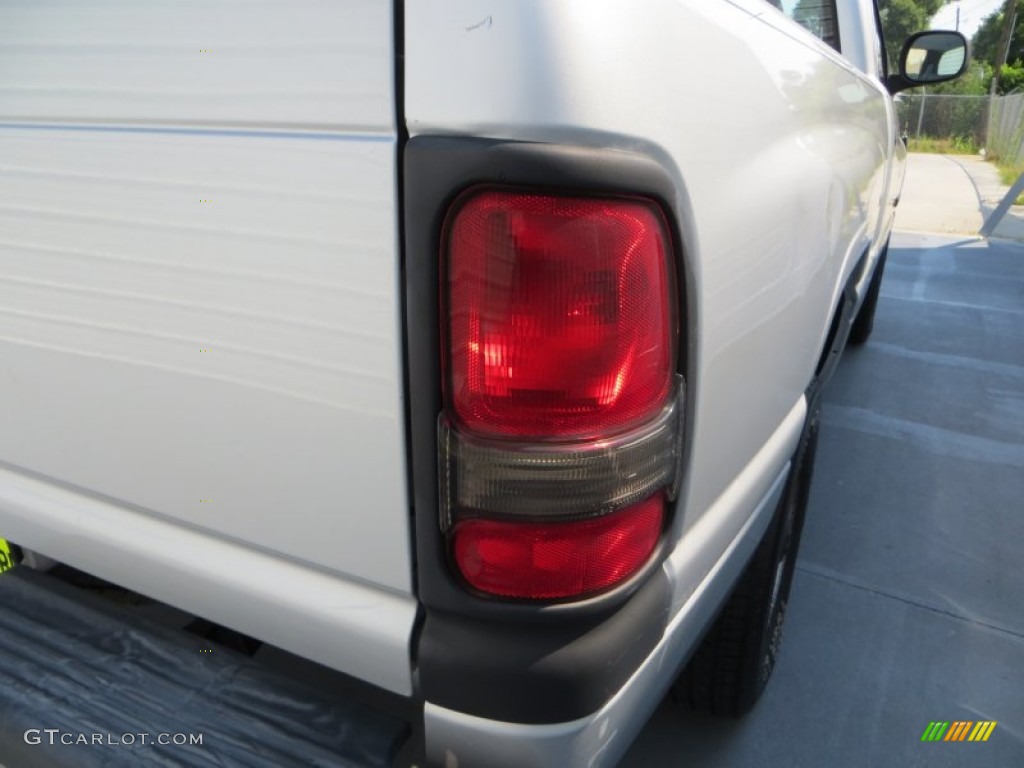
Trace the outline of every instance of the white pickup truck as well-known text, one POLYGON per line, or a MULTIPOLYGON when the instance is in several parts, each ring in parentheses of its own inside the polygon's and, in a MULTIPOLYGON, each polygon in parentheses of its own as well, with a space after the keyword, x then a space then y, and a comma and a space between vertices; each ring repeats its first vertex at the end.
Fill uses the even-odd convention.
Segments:
MULTIPOLYGON (((159 707, 177 723, 217 685, 176 688, 146 710, 157 686, 142 657, 155 652, 187 682, 171 633, 115 649, 102 637, 143 638, 150 624, 101 607, 86 620, 46 565, 56 561, 337 672, 377 700, 404 705, 410 746, 337 764, 422 763, 456 767, 614 765, 670 686, 698 707, 737 716, 753 706, 773 667, 811 477, 820 392, 847 341, 869 335, 904 160, 890 93, 955 77, 966 67, 966 43, 956 32, 919 33, 890 72, 871 0, 528 0, 489 4, 474 0, 90 1, 0 3, 0 532, 0 557, 26 561, 0 578, 0 762, 17 765, 167 764, 265 765, 209 723, 201 749, 164 744, 119 751, 63 738, 125 728, 164 730, 159 707), (129 674, 118 704, 106 675, 129 674), (86 667, 95 682, 81 690, 70 683, 86 667)), ((289 752, 276 765, 332 764, 289 752)))

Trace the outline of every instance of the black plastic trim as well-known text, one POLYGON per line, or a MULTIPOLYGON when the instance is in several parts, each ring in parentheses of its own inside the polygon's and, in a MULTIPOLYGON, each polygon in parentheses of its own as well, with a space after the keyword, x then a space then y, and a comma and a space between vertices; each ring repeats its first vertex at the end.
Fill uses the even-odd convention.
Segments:
POLYGON ((971 53, 970 43, 964 35, 955 30, 924 30, 912 34, 902 45, 897 66, 897 72, 887 76, 885 84, 891 95, 898 93, 911 88, 935 85, 953 80, 961 76, 967 69, 970 63, 971 53), (965 48, 964 60, 959 70, 956 74, 938 77, 934 80, 927 82, 921 82, 912 80, 905 75, 905 68, 907 55, 914 42, 922 36, 930 35, 936 33, 946 33, 958 35, 963 41, 965 48))
POLYGON ((874 273, 879 267, 880 259, 876 261, 871 274, 867 274, 870 245, 858 260, 840 295, 836 308, 833 313, 826 341, 817 365, 815 375, 805 393, 810 406, 818 401, 820 394, 833 375, 848 344, 853 325, 864 302, 865 296, 857 296, 857 285, 863 285, 865 293, 874 273))
POLYGON ((815 376, 805 392, 809 402, 822 391, 834 373, 847 344, 858 307, 854 286, 857 269, 840 295, 839 303, 833 315, 825 345, 817 366, 815 376))
POLYGON ((680 347, 677 351, 678 368, 686 380, 684 412, 684 463, 688 457, 696 391, 687 372, 695 370, 694 305, 686 290, 694 283, 688 269, 680 224, 685 192, 658 160, 640 152, 473 138, 428 136, 409 139, 404 151, 406 321, 414 516, 418 595, 426 616, 414 645, 421 697, 435 704, 479 716, 526 723, 567 721, 598 710, 622 684, 661 638, 668 620, 668 585, 659 567, 666 547, 663 540, 644 568, 617 588, 585 600, 542 605, 482 598, 467 591, 447 565, 446 541, 440 530, 438 512, 436 418, 442 407, 440 375, 439 261, 443 221, 453 201, 467 188, 483 184, 511 185, 566 194, 643 196, 655 200, 665 212, 678 261, 675 265, 679 302, 680 347))
POLYGON ((670 589, 667 577, 661 572, 646 582, 621 609, 605 618, 594 617, 557 625, 524 624, 512 631, 487 621, 435 611, 428 612, 420 640, 420 685, 430 703, 493 720, 533 724, 564 722, 586 716, 600 707, 624 684, 660 640, 669 619, 670 589))

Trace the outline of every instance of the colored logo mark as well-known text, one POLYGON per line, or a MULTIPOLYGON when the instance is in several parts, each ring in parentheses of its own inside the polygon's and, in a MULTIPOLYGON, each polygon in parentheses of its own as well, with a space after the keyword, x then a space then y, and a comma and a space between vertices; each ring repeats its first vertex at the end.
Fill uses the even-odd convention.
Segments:
POLYGON ((931 721, 922 736, 920 741, 988 741, 998 721, 931 721))

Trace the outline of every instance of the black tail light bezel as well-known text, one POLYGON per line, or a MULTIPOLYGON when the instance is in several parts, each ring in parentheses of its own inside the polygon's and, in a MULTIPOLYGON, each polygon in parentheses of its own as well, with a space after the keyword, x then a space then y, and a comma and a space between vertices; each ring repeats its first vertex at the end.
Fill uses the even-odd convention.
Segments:
POLYGON ((685 381, 681 498, 685 498, 686 476, 696 395, 693 378, 698 350, 693 333, 696 304, 688 289, 694 284, 682 235, 691 219, 686 190, 675 171, 660 164, 656 150, 638 151, 636 146, 609 136, 608 147, 594 148, 476 138, 415 136, 402 146, 403 256, 411 507, 416 589, 422 615, 412 644, 421 697, 438 705, 486 717, 523 723, 560 722, 593 712, 629 677, 662 636, 669 619, 670 586, 660 566, 679 520, 671 504, 668 510, 670 533, 663 537, 646 565, 620 585, 590 598, 550 604, 482 599, 468 591, 448 565, 447 541, 439 523, 437 418, 442 411, 440 313, 440 250, 445 217, 460 192, 476 185, 517 186, 566 194, 645 197, 656 202, 665 214, 675 256, 678 326, 677 372, 685 381), (529 660, 548 659, 541 666, 529 660))

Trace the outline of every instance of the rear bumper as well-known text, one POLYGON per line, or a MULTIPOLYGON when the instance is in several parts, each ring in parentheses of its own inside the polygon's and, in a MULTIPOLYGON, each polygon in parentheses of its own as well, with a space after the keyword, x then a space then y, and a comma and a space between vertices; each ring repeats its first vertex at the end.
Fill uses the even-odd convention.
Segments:
POLYGON ((0 755, 6 768, 45 766, 52 768, 130 767, 153 763, 203 767, 211 765, 277 768, 282 765, 341 766, 391 766, 410 729, 404 720, 357 702, 340 690, 319 691, 267 669, 253 660, 189 634, 136 616, 137 609, 118 606, 23 566, 0 576, 0 755))
MULTIPOLYGON (((229 650, 214 646, 201 639, 157 624, 23 566, 0 576, 0 746, 6 768, 132 766, 163 758, 183 766, 229 765, 275 768, 281 765, 386 766, 400 762, 410 746, 418 753, 420 711, 404 718, 340 687, 302 685, 229 650)), ((807 411, 802 398, 745 470, 683 536, 662 564, 657 578, 668 585, 669 620, 664 632, 617 691, 591 714, 564 722, 526 724, 470 715, 427 701, 421 714, 428 764, 447 766, 611 766, 619 759, 660 701, 756 547, 784 489, 793 452, 807 411)))
POLYGON ((408 642, 418 608, 415 598, 276 554, 140 509, 0 464, 0 535, 30 550, 248 635, 401 696, 412 695, 408 642))

